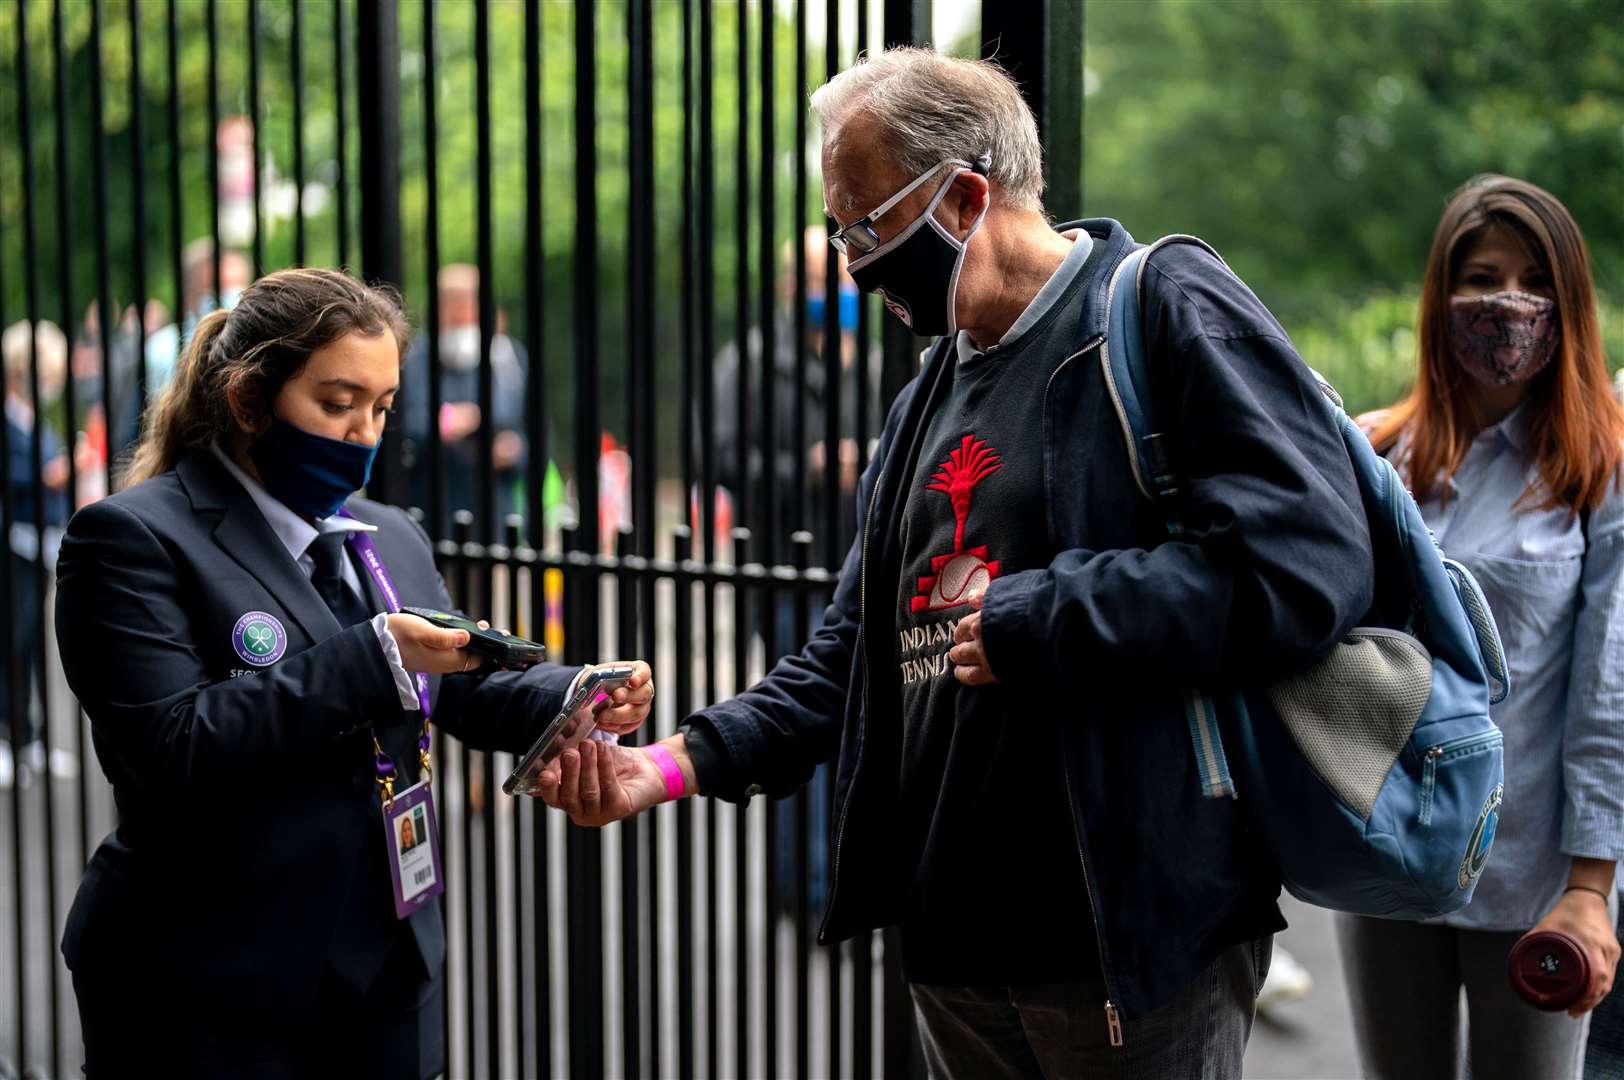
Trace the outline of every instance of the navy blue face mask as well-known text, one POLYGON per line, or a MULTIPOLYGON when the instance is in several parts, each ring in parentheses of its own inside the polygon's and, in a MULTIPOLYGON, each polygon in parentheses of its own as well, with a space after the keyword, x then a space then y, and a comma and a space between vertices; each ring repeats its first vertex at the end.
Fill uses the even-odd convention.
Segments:
POLYGON ((278 417, 274 417, 271 427, 249 445, 248 455, 255 465, 266 490, 297 513, 319 519, 330 517, 342 507, 348 496, 367 484, 380 441, 369 446, 329 438, 308 432, 278 417))

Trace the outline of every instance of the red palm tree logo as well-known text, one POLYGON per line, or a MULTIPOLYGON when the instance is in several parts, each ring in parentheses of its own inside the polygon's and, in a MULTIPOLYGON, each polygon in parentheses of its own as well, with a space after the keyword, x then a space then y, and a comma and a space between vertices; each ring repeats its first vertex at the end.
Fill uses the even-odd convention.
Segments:
POLYGON ((918 578, 918 595, 911 598, 911 611, 916 612, 943 610, 967 605, 971 594, 981 591, 999 573, 999 562, 987 560, 988 550, 984 545, 966 549, 963 545, 975 486, 1003 467, 999 453, 985 442, 967 434, 938 468, 926 490, 943 492, 948 495, 955 519, 953 551, 931 558, 931 575, 918 578))

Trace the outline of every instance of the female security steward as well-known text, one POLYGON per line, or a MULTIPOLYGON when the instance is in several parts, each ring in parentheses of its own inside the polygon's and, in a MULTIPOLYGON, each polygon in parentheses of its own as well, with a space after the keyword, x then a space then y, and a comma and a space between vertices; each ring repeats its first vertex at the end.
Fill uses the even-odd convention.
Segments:
MULTIPOLYGON (((96 752, 115 789, 119 825, 92 857, 67 922, 62 946, 79 1000, 89 1074, 429 1077, 442 1071, 443 873, 426 777, 429 718, 473 747, 521 753, 559 708, 576 672, 553 664, 491 674, 464 648, 469 636, 399 612, 403 605, 451 609, 425 533, 402 511, 360 497, 395 396, 408 329, 395 297, 332 270, 299 269, 273 273, 247 289, 234 309, 205 316, 151 418, 124 491, 81 510, 71 521, 60 557, 57 626, 67 678, 92 722, 96 752)), ((645 664, 615 697, 602 726, 627 732, 645 719, 654 688, 645 664)))

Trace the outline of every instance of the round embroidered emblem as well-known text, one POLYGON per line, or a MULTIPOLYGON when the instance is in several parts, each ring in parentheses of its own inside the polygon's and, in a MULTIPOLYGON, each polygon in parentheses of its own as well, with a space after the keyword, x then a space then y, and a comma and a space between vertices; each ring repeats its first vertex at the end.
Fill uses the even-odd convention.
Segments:
POLYGON ((235 625, 232 636, 233 649, 243 661, 257 667, 267 666, 280 659, 286 651, 287 637, 284 627, 276 617, 264 612, 253 611, 243 614, 235 625))

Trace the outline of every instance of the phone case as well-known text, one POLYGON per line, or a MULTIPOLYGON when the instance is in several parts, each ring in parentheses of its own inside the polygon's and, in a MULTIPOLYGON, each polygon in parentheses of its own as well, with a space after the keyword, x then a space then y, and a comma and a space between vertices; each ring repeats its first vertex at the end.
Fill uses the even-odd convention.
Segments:
POLYGON ((607 694, 627 684, 634 670, 630 665, 595 669, 581 684, 515 767, 503 784, 503 792, 509 795, 532 794, 539 789, 535 779, 545 765, 565 750, 579 745, 596 727, 596 716, 607 704, 607 694), (603 702, 584 712, 581 708, 601 693, 605 697, 603 702))

